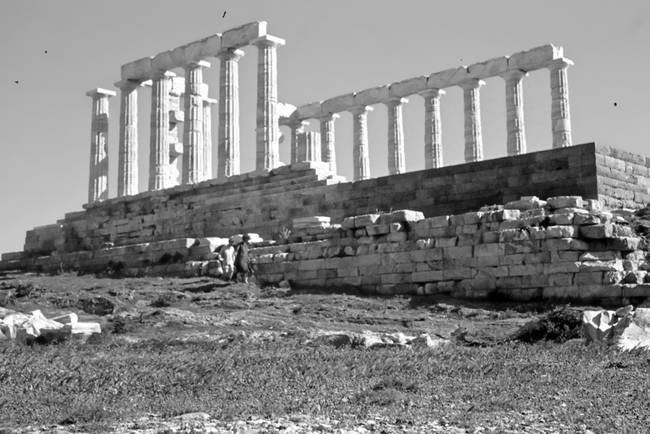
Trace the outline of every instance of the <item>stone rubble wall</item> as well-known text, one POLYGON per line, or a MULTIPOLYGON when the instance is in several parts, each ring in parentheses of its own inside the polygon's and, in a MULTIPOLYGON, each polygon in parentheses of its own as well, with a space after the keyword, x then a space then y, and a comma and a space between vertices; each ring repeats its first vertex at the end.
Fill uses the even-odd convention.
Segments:
POLYGON ((650 203, 650 158, 613 148, 599 146, 596 150, 596 161, 599 198, 606 206, 614 208, 620 207, 631 208, 636 208, 642 205, 650 203))
POLYGON ((89 205, 83 211, 70 213, 53 225, 37 227, 27 233, 24 254, 33 258, 54 253, 91 252, 107 246, 123 246, 186 238, 223 237, 245 232, 258 233, 266 239, 277 239, 284 227, 290 227, 294 218, 326 214, 335 221, 342 221, 344 217, 394 209, 418 209, 427 217, 456 214, 476 210, 487 203, 505 203, 526 195, 537 194, 543 197, 562 195, 581 195, 588 199, 600 199, 606 206, 639 208, 645 205, 650 181, 648 160, 644 157, 609 148, 600 148, 591 143, 571 147, 485 161, 425 170, 349 183, 331 173, 325 163, 296 163, 275 169, 202 182, 193 186, 180 186, 156 192, 148 192, 89 205))
POLYGON ((289 237, 289 243, 253 249, 258 258, 258 279, 267 284, 278 284, 283 281, 298 288, 354 288, 377 294, 450 294, 457 297, 472 298, 498 297, 525 301, 539 299, 588 300, 609 300, 613 302, 650 297, 650 265, 647 261, 648 244, 644 236, 650 232, 650 209, 639 217, 629 210, 601 211, 601 203, 576 196, 550 197, 547 203, 536 198, 524 198, 502 206, 484 207, 481 211, 425 218, 421 212, 404 210, 381 214, 369 214, 345 218, 341 225, 322 224, 309 229, 299 229, 289 237))

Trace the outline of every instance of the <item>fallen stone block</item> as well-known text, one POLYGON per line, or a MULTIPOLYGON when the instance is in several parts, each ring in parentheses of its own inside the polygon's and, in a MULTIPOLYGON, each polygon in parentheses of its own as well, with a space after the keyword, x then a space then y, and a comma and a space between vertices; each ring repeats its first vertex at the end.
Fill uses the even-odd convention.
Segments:
POLYGON ((544 207, 546 205, 546 201, 541 200, 536 196, 522 196, 519 200, 508 202, 504 205, 504 209, 516 209, 521 211, 544 207))
POLYGON ((581 196, 558 196, 554 197, 547 198, 547 204, 551 209, 568 208, 583 208, 584 204, 583 200, 581 196))
POLYGON ((610 224, 597 224, 595 225, 588 225, 580 227, 579 233, 582 238, 591 239, 598 239, 611 238, 614 234, 614 225, 610 224))
POLYGON ((379 224, 402 223, 414 223, 424 219, 423 213, 419 211, 407 210, 397 210, 390 213, 385 213, 380 215, 378 221, 379 224))

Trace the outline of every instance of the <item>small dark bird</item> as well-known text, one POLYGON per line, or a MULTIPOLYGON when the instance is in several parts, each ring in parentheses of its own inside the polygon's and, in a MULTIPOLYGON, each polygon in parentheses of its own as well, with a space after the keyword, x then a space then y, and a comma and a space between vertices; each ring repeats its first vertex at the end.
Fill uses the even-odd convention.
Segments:
POLYGON ((49 52, 46 50, 44 50, 44 53, 46 54, 49 52))
POLYGON ((617 102, 615 102, 613 103, 614 107, 617 107, 617 102))
POLYGON ((19 84, 19 81, 17 80, 14 81, 15 84, 19 84))
POLYGON ((226 15, 226 11, 224 11, 222 17, 223 19, 226 15))

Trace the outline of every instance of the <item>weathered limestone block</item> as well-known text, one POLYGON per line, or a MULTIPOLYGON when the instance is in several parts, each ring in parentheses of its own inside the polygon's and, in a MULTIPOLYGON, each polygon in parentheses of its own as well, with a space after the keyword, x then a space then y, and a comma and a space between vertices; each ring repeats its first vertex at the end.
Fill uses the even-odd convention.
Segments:
POLYGON ((591 225, 581 226, 579 231, 582 238, 593 239, 599 239, 610 238, 614 236, 614 225, 610 224, 598 224, 596 225, 591 225))
POLYGON ((390 213, 385 213, 380 215, 378 221, 379 224, 402 223, 415 223, 419 221, 424 219, 423 213, 419 211, 407 210, 397 210, 390 213))
POLYGON ((581 196, 558 196, 554 197, 547 198, 547 204, 551 209, 570 208, 583 208, 584 204, 583 200, 581 196))
POLYGON ((553 226, 548 226, 545 231, 545 238, 549 239, 550 238, 571 238, 576 236, 578 231, 577 231, 576 227, 569 225, 557 225, 553 226))

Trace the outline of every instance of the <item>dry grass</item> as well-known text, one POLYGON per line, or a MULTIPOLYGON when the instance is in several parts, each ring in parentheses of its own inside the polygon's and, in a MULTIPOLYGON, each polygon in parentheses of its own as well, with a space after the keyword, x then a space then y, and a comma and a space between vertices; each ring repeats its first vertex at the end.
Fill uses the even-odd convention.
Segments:
POLYGON ((12 345, 0 347, 0 412, 3 422, 12 425, 66 423, 76 423, 101 431, 102 424, 150 412, 170 416, 193 411, 204 411, 220 419, 239 419, 254 415, 273 416, 302 413, 349 419, 378 414, 414 424, 433 419, 468 428, 488 427, 524 430, 531 419, 541 421, 548 426, 575 432, 587 427, 596 432, 641 432, 650 417, 649 402, 650 367, 648 355, 643 353, 619 354, 597 347, 586 347, 574 341, 563 345, 543 343, 534 345, 515 343, 485 348, 449 347, 438 350, 416 350, 389 348, 371 350, 323 347, 305 347, 296 339, 258 344, 234 341, 228 344, 197 342, 147 342, 136 344, 117 343, 108 338, 103 342, 91 345, 66 344, 58 346, 25 348, 12 345))

